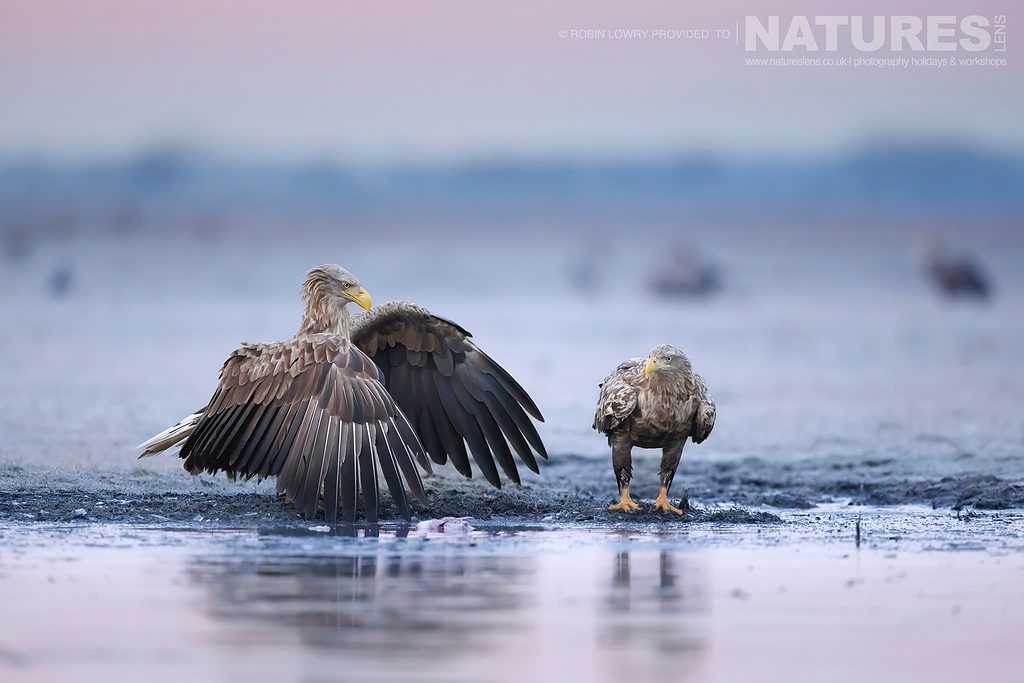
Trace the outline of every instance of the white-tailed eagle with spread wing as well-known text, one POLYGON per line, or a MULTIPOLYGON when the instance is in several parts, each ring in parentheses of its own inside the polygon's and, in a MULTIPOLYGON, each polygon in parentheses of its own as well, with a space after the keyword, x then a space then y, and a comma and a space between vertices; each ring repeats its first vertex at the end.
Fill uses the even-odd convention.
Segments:
POLYGON ((225 471, 230 478, 277 477, 277 489, 308 519, 321 508, 330 522, 355 520, 361 496, 366 521, 378 520, 378 474, 382 477, 401 516, 410 517, 407 493, 423 504, 426 498, 416 463, 429 473, 431 461, 442 466, 449 460, 465 477, 472 477, 471 457, 487 481, 500 489, 499 467, 512 482, 521 483, 513 453, 532 471, 540 472, 535 454, 547 459, 546 450, 531 419, 544 420, 533 400, 511 375, 474 344, 467 330, 416 305, 398 302, 373 308, 370 296, 351 273, 338 265, 324 265, 310 271, 302 289, 306 305, 298 334, 283 342, 241 345, 224 363, 216 392, 204 408, 142 444, 143 456, 158 453, 180 444, 186 470, 192 473, 225 471), (368 311, 351 320, 345 306, 352 301, 368 311))

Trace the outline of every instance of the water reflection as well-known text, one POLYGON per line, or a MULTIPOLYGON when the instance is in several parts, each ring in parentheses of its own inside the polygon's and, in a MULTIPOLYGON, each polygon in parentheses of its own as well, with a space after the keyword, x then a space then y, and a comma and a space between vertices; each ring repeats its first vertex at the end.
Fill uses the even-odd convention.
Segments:
POLYGON ((653 649, 661 652, 700 653, 705 646, 702 617, 708 612, 709 599, 700 567, 692 557, 668 551, 637 553, 638 557, 631 558, 631 552, 627 550, 615 554, 611 581, 604 602, 604 617, 600 622, 599 641, 608 647, 626 649, 638 647, 653 649))
POLYGON ((306 647, 389 657, 421 657, 443 648, 447 657, 456 657, 462 648, 478 652, 493 647, 500 631, 505 636, 521 626, 521 612, 530 599, 533 569, 530 558, 511 558, 472 554, 432 553, 403 554, 365 541, 334 554, 304 554, 274 552, 194 558, 188 570, 189 579, 205 588, 212 600, 206 601, 206 610, 215 620, 231 622, 231 641, 290 640, 295 633, 306 647))
POLYGON ((310 671, 320 671, 338 661, 367 680, 396 673, 389 680, 491 680, 487 674, 513 667, 522 674, 543 674, 571 663, 584 678, 616 680, 629 675, 688 677, 705 657, 707 598, 700 560, 683 553, 642 548, 618 551, 607 547, 566 551, 565 547, 495 554, 492 538, 454 543, 388 537, 293 539, 270 541, 258 551, 194 557, 187 566, 188 580, 199 587, 202 609, 218 626, 218 646, 303 650, 310 671))

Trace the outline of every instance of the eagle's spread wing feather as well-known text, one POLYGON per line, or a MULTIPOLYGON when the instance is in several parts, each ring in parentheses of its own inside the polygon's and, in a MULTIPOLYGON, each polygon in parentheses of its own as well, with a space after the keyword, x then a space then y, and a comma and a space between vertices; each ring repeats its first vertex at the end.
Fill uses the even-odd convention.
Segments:
POLYGON ((330 334, 316 334, 268 344, 246 344, 231 354, 223 366, 218 387, 180 453, 191 473, 225 471, 230 477, 278 477, 277 487, 308 519, 315 515, 321 500, 328 522, 337 522, 339 500, 344 521, 354 521, 361 492, 367 521, 377 521, 378 468, 401 515, 410 517, 403 479, 413 497, 425 503, 425 494, 413 458, 417 459, 429 472, 429 465, 418 437, 381 382, 383 378, 375 364, 346 338, 330 334))
POLYGON ((539 469, 533 451, 547 459, 547 452, 529 416, 543 422, 541 413, 531 398, 512 376, 473 343, 467 330, 418 306, 402 302, 393 302, 374 308, 354 321, 351 340, 380 367, 388 391, 407 415, 434 462, 444 465, 450 457, 455 468, 466 477, 473 476, 466 445, 487 481, 500 489, 499 466, 512 481, 519 485, 520 478, 512 453, 513 449, 527 467, 537 473, 539 469))
POLYGON ((593 425, 594 429, 606 433, 614 429, 630 416, 637 407, 637 385, 644 362, 643 358, 634 358, 623 362, 614 371, 608 375, 600 385, 600 392, 593 425))

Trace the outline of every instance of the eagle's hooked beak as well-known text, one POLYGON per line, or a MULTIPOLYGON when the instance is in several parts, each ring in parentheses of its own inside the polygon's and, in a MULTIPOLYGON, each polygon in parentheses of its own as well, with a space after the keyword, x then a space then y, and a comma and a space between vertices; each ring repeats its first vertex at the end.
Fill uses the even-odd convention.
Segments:
POLYGON ((365 310, 369 310, 372 306, 372 296, 362 287, 360 287, 356 292, 348 294, 352 301, 356 303, 365 310))
POLYGON ((644 372, 645 378, 649 378, 651 374, 657 370, 659 366, 657 360, 653 358, 649 358, 646 363, 644 368, 644 372))

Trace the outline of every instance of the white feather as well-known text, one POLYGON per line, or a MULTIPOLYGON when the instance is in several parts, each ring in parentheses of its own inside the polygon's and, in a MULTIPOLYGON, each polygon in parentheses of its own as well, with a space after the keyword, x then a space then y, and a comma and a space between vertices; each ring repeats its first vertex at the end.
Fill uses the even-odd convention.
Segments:
POLYGON ((182 442, 189 436, 201 419, 203 412, 199 411, 182 419, 179 423, 161 432, 139 445, 136 449, 144 449, 139 458, 160 453, 182 442))

